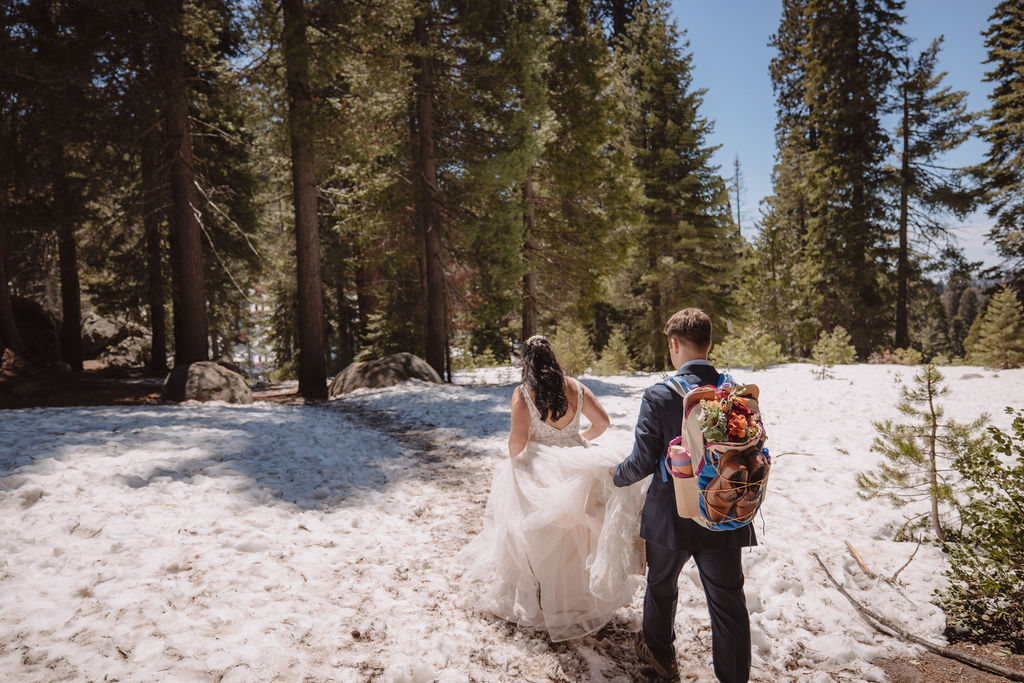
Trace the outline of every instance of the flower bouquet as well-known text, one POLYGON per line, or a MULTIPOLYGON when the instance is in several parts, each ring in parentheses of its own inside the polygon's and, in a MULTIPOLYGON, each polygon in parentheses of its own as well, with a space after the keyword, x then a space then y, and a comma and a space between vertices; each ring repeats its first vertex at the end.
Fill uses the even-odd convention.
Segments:
POLYGON ((700 418, 700 428, 706 443, 743 443, 755 438, 761 433, 760 415, 748 407, 748 399, 742 396, 746 391, 746 387, 742 385, 725 386, 715 390, 714 398, 700 400, 701 413, 700 418))

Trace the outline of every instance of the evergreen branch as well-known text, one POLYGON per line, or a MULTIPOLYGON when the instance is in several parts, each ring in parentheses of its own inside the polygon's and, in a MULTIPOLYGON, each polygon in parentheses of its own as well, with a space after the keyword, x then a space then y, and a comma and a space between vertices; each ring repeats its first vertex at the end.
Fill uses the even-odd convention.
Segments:
POLYGON ((231 272, 221 257, 215 246, 211 236, 202 219, 201 213, 197 208, 192 206, 193 213, 217 260, 233 285, 245 300, 252 304, 257 304, 241 289, 231 272))
POLYGON ((262 263, 264 261, 261 255, 254 246, 245 232, 230 216, 217 205, 203 188, 199 182, 195 179, 194 184, 197 189, 203 196, 209 205, 242 235, 244 240, 251 250, 262 263))

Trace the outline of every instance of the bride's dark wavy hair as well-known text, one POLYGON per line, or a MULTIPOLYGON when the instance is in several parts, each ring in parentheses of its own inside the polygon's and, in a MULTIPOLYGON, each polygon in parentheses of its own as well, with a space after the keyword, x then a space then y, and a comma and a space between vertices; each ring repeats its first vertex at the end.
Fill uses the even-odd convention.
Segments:
POLYGON ((568 404, 564 390, 564 373, 547 338, 540 335, 535 335, 526 340, 523 344, 521 351, 524 384, 534 393, 536 406, 543 420, 550 414, 552 421, 556 421, 568 412, 568 404))

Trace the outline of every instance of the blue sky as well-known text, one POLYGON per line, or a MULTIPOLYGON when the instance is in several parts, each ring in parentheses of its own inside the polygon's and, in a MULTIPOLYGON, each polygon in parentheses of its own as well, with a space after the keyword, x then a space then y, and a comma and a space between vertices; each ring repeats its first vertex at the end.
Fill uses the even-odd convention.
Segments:
MULTIPOLYGON (((685 29, 694 61, 694 87, 707 89, 701 114, 715 123, 709 143, 721 146, 715 158, 723 175, 731 176, 735 156, 740 156, 745 188, 742 198, 742 219, 744 234, 751 235, 760 200, 771 193, 770 178, 774 154, 774 100, 767 68, 775 51, 766 44, 777 28, 781 10, 781 0, 672 0, 673 13, 680 29, 685 29)), ((946 36, 938 67, 948 72, 945 83, 956 89, 968 91, 969 107, 976 112, 986 107, 989 85, 983 82, 985 51, 982 33, 997 0, 907 0, 903 31, 916 40, 911 49, 920 52, 938 35, 946 36)), ((982 211, 960 222, 950 219, 968 258, 994 265, 999 258, 984 236, 992 222, 982 211)), ((973 139, 945 161, 950 164, 966 164, 981 161, 985 151, 984 143, 973 139)))

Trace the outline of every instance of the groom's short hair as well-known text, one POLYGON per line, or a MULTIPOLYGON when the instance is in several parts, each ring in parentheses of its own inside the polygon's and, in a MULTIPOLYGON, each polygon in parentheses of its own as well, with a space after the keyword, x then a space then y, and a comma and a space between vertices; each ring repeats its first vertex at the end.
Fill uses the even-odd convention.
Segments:
POLYGON ((687 308, 677 312, 670 317, 664 328, 664 332, 669 338, 674 337, 682 342, 688 342, 700 349, 707 347, 711 341, 712 325, 709 316, 702 310, 698 308, 687 308))

